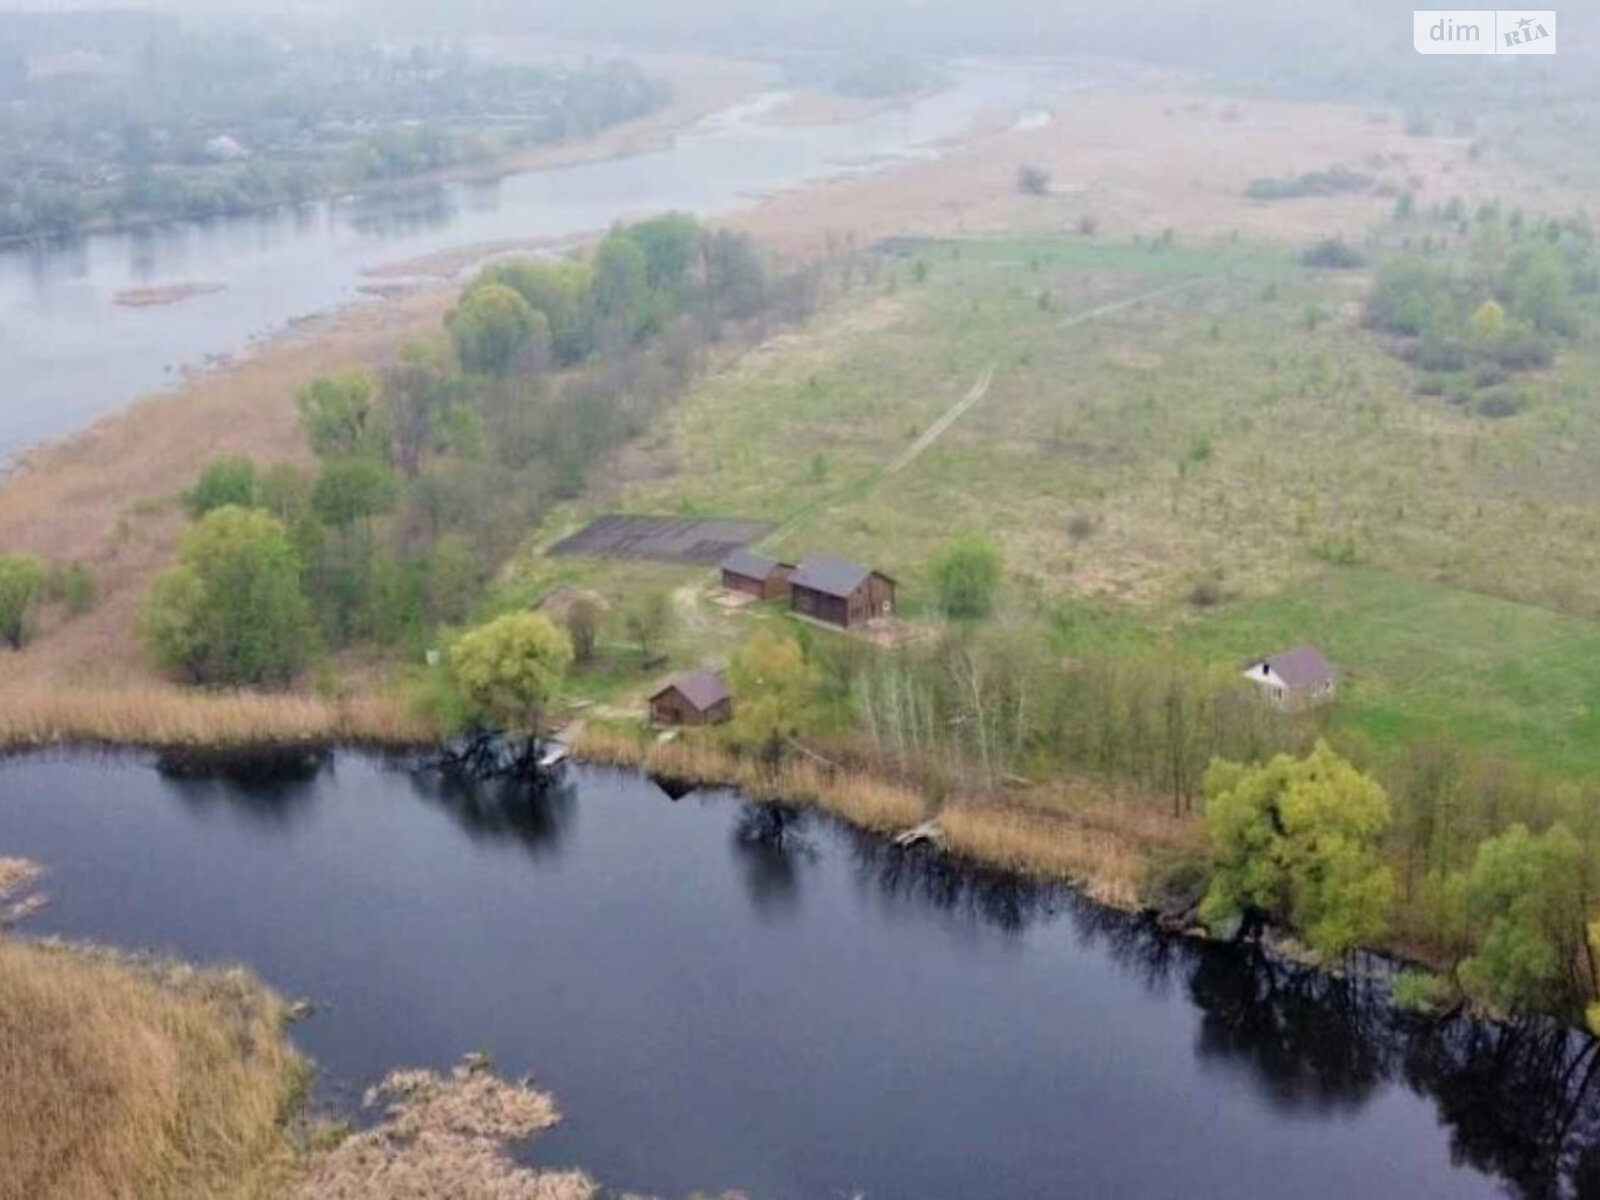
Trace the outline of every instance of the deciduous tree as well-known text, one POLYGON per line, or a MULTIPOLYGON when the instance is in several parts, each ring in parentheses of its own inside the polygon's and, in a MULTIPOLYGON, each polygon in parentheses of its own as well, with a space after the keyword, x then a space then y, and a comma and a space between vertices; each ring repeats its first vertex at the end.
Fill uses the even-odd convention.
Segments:
POLYGON ((535 348, 549 343, 549 324, 543 314, 535 311, 518 292, 502 284, 488 283, 472 287, 446 319, 461 367, 472 374, 507 375, 535 348))
POLYGON ((1332 957, 1379 938, 1386 930, 1395 881, 1379 852, 1379 843, 1390 822, 1390 805, 1384 789, 1319 740, 1309 757, 1298 760, 1283 754, 1256 768, 1219 760, 1205 776, 1206 820, 1216 864, 1200 914, 1209 924, 1240 916, 1248 921, 1267 919, 1295 929, 1318 952, 1332 957))
POLYGON ((1476 938, 1476 950, 1459 966, 1462 985, 1474 999, 1503 1013, 1571 1015, 1594 994, 1586 953, 1587 875, 1584 847, 1565 825, 1558 823, 1536 835, 1520 823, 1481 843, 1465 880, 1464 899, 1467 920, 1476 938))
POLYGON ((507 732, 534 733, 543 708, 556 696, 574 655, 568 635, 542 614, 522 612, 501 616, 461 636, 450 649, 450 667, 464 699, 476 717, 507 732))
POLYGON ((752 635, 736 652, 727 674, 735 700, 734 716, 728 732, 735 743, 756 750, 773 761, 781 755, 784 744, 804 730, 810 721, 816 705, 817 675, 799 643, 791 635, 765 628, 752 635))
POLYGON ((179 565, 158 576, 142 613, 142 633, 160 664, 197 682, 255 684, 287 681, 304 662, 312 643, 311 613, 302 587, 300 560, 281 521, 262 511, 229 506, 211 512, 187 533, 180 544, 179 565))
POLYGON ((351 368, 312 381, 297 393, 296 402, 312 450, 321 457, 328 458, 358 454, 368 448, 373 412, 373 381, 366 371, 357 368, 351 368))

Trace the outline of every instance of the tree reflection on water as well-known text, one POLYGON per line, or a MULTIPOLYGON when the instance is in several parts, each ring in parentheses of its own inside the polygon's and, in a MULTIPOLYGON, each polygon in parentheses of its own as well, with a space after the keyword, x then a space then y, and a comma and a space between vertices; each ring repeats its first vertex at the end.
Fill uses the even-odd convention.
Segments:
POLYGON ((1194 1052, 1204 1060, 1249 1074, 1275 1105, 1321 1114, 1360 1110, 1385 1085, 1396 1081, 1432 1100, 1451 1134, 1454 1160, 1506 1180, 1515 1194, 1533 1200, 1600 1197, 1600 1051, 1587 1035, 1543 1022, 1502 1023, 1474 1020, 1456 1012, 1436 1020, 1398 1012, 1388 1002, 1384 969, 1339 976, 1284 960, 1260 949, 1201 941, 1166 933, 1148 919, 1107 909, 1068 889, 967 865, 922 847, 903 849, 882 839, 843 830, 859 882, 896 902, 932 906, 1014 937, 1042 921, 1064 917, 1080 939, 1105 951, 1122 969, 1158 993, 1180 985, 1200 1014, 1194 1052))

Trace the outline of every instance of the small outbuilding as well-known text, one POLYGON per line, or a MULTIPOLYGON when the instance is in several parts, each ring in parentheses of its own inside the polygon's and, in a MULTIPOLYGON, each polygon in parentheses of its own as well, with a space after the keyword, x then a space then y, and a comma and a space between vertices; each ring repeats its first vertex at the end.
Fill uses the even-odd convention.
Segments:
POLYGON ((890 616, 894 610, 896 581, 883 573, 839 558, 816 556, 803 561, 790 579, 791 610, 798 614, 844 628, 851 628, 878 617, 890 616))
POLYGON ((1302 645, 1270 657, 1253 661, 1246 667, 1244 674, 1270 703, 1287 710, 1301 709, 1331 700, 1335 694, 1337 683, 1337 671, 1325 656, 1313 646, 1302 645))
POLYGON ((721 580, 723 588, 762 599, 780 598, 789 595, 791 577, 796 569, 795 565, 740 547, 721 563, 721 580))
POLYGON ((732 719, 733 699, 722 672, 701 668, 676 676, 649 698, 651 721, 659 725, 690 726, 717 724, 732 719))

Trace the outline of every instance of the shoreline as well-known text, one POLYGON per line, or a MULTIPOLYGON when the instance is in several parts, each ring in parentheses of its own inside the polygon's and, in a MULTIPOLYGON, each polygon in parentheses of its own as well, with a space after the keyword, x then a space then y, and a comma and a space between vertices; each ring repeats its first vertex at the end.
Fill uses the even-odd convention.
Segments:
MULTIPOLYGON (((715 112, 738 102, 750 89, 768 87, 777 76, 776 68, 752 59, 637 54, 633 56, 649 74, 649 63, 673 90, 661 107, 600 129, 586 137, 557 139, 540 145, 506 152, 487 162, 464 163, 394 179, 377 180, 357 187, 338 186, 298 200, 282 200, 228 209, 203 219, 229 220, 362 199, 388 192, 396 193, 455 184, 487 183, 530 171, 604 161, 640 153, 660 145, 715 112)), ((69 229, 0 237, 0 254, 43 245, 67 244, 92 238, 148 232, 199 219, 193 216, 172 215, 93 220, 69 229)))

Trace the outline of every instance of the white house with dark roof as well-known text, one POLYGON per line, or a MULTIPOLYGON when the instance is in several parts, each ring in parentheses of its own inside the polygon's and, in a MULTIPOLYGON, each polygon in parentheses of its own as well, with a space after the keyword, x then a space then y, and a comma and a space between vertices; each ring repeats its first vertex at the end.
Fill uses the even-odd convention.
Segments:
POLYGON ((1267 658, 1252 661, 1243 673, 1269 702, 1282 709, 1299 709, 1326 702, 1335 696, 1337 684, 1337 671, 1331 662, 1315 647, 1302 645, 1267 658))

